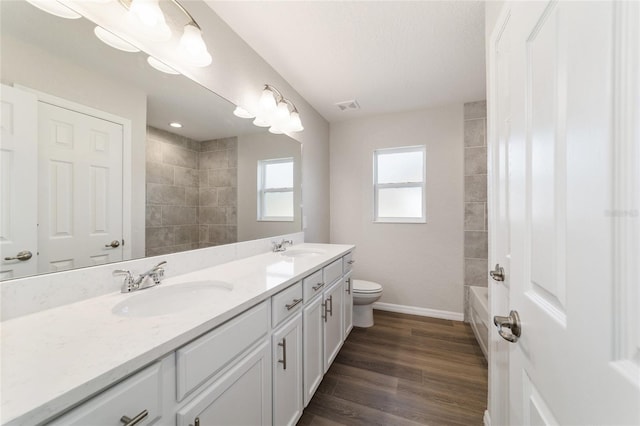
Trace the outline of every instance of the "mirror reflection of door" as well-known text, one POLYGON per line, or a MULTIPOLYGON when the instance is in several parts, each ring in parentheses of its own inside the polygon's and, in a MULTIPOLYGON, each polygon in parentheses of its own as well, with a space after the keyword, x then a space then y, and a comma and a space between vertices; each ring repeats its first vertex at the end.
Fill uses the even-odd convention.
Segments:
POLYGON ((51 272, 123 260, 122 231, 123 227, 122 178, 123 125, 89 114, 40 101, 38 108, 39 148, 39 207, 38 246, 40 254, 38 260, 39 272, 51 272))
POLYGON ((37 160, 37 129, 33 124, 37 115, 37 100, 35 95, 2 84, 1 113, 0 188, 0 278, 3 280, 37 273, 37 258, 33 255, 37 253, 37 160), (32 252, 32 258, 20 260, 17 253, 32 252))
POLYGON ((2 85, 3 124, 2 155, 2 271, 2 279, 45 272, 53 272, 123 260, 123 215, 123 164, 124 120, 106 113, 48 95, 2 85), (34 254, 29 260, 3 260, 25 250, 34 254))

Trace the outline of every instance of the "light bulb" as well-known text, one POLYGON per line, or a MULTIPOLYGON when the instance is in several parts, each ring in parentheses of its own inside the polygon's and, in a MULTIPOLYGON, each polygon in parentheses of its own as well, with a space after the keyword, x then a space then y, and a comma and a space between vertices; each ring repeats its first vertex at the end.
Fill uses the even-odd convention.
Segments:
POLYGON ((268 114, 272 114, 276 109, 276 100, 273 92, 268 88, 266 86, 262 93, 260 100, 260 104, 264 112, 268 114))
POLYGON ((298 112, 297 111, 293 111, 290 115, 289 124, 289 130, 294 132, 298 132, 304 130, 304 128, 302 125, 300 117, 298 112))
POLYGON ((154 27, 159 24, 164 22, 164 16, 159 6, 158 0, 132 0, 130 8, 130 12, 134 14, 146 27, 154 27))
POLYGON ((206 45, 202 37, 202 34, 200 29, 196 27, 193 23, 188 23, 190 24, 185 25, 183 34, 180 40, 180 45, 191 55, 196 56, 202 53, 207 51, 206 45))
POLYGON ((253 120, 253 124, 259 127, 270 127, 271 125, 268 121, 261 117, 256 117, 254 121, 253 120))
POLYGON ((235 110, 233 112, 234 115, 241 118, 255 118, 253 117, 255 116, 245 109, 239 106, 236 106, 235 110))
POLYGON ((168 41, 171 37, 171 30, 165 21, 164 15, 159 5, 158 0, 132 0, 127 17, 131 22, 132 27, 140 36, 153 41, 168 41))
POLYGON ((76 19, 81 18, 81 15, 64 5, 55 0, 27 0, 27 2, 39 9, 46 12, 59 17, 69 19, 76 19))
POLYGON ((275 118, 277 122, 282 123, 288 123, 288 122, 290 118, 290 113, 289 108, 286 102, 282 101, 280 101, 277 105, 276 115, 275 118))
POLYGON ((117 49, 122 51, 134 53, 140 51, 140 50, 128 42, 118 36, 103 28, 98 26, 93 30, 96 37, 109 46, 117 49))

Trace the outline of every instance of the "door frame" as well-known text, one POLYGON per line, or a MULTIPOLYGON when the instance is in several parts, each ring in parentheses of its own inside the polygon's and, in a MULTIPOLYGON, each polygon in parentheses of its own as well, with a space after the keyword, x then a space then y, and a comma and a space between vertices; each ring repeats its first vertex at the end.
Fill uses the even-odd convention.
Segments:
POLYGON ((122 237, 124 243, 122 247, 122 251, 123 261, 132 259, 132 175, 132 124, 131 120, 97 109, 31 88, 23 85, 15 84, 13 87, 36 95, 38 101, 94 117, 121 125, 123 130, 122 165, 123 168, 122 173, 122 218, 123 222, 122 237))

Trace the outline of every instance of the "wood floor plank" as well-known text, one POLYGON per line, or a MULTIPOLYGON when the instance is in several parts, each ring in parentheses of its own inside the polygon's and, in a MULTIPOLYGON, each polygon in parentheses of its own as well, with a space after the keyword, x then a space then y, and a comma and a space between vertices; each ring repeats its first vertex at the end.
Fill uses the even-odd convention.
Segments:
POLYGON ((372 425, 482 425, 487 396, 487 365, 469 326, 460 322, 378 311, 374 311, 376 325, 366 329, 354 328, 304 413, 298 424, 302 426, 372 425))

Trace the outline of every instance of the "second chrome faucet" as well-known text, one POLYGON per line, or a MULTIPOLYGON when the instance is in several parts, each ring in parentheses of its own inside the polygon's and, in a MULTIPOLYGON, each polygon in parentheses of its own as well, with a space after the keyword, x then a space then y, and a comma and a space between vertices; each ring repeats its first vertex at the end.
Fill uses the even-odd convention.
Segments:
POLYGON ((164 276, 164 270, 163 266, 168 262, 162 261, 147 271, 134 278, 133 274, 128 270, 115 270, 113 273, 114 276, 119 276, 123 274, 124 278, 121 290, 122 293, 127 293, 155 286, 161 283, 161 281, 164 276))

